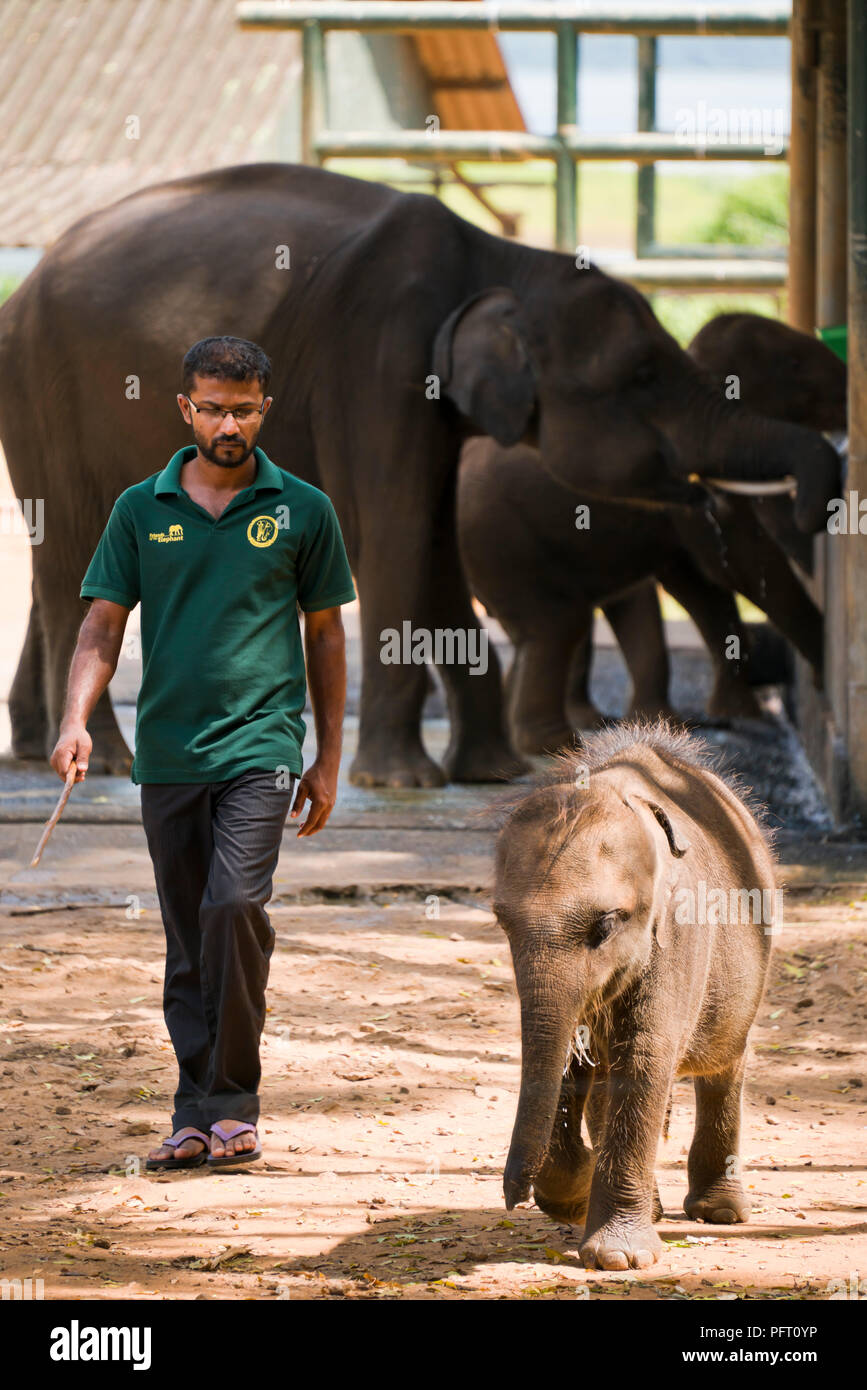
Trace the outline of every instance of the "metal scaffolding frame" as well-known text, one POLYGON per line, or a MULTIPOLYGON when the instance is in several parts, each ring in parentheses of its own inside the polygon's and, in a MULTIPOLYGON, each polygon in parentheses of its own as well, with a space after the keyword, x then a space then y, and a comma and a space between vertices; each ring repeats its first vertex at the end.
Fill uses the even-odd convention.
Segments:
POLYGON ((695 254, 689 249, 654 245, 655 162, 709 160, 786 160, 788 147, 769 153, 764 143, 751 141, 712 142, 667 134, 654 129, 656 37, 662 35, 787 36, 791 6, 783 0, 754 0, 753 5, 716 0, 700 5, 689 0, 645 1, 639 6, 626 0, 411 0, 290 0, 242 0, 236 11, 242 29, 295 28, 302 37, 302 160, 316 165, 330 158, 402 158, 425 161, 438 168, 459 160, 490 161, 545 159, 555 164, 555 243, 560 250, 576 251, 578 165, 587 160, 628 161, 638 164, 637 260, 617 268, 619 273, 644 289, 757 289, 776 292, 786 284, 785 259, 766 256, 695 254), (554 32, 556 39, 557 116, 555 133, 548 137, 527 132, 412 130, 385 132, 331 130, 328 125, 325 35, 330 30, 409 33, 424 29, 554 32), (577 128, 578 45, 580 33, 632 34, 639 37, 639 130, 633 135, 585 136, 577 128))

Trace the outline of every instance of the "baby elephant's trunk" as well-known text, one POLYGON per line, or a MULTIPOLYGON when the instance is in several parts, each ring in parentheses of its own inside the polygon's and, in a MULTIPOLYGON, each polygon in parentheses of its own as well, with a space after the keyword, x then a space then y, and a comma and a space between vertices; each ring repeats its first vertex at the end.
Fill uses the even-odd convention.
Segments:
POLYGON ((518 977, 518 986, 521 999, 522 1069, 519 1103, 504 1178, 504 1192, 507 1209, 511 1210, 517 1203, 528 1199, 533 1182, 541 1167, 550 1141, 575 1022, 575 1012, 562 1001, 552 999, 551 983, 529 982, 518 977))

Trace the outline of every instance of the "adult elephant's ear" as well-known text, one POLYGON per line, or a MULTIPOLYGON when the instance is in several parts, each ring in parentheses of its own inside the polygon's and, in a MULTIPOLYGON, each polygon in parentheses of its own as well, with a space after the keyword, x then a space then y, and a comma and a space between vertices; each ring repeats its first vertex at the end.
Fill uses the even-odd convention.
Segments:
POLYGON ((509 288, 497 287, 484 290, 472 296, 454 310, 439 328, 434 343, 432 368, 440 383, 440 390, 479 431, 492 437, 503 446, 515 445, 525 434, 536 403, 536 384, 517 298, 509 288))

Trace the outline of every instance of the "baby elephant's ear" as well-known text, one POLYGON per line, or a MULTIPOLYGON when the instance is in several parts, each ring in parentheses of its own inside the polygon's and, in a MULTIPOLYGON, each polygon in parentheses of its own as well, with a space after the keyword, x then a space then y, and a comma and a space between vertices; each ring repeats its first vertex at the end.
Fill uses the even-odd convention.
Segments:
POLYGON ((665 832, 672 855, 677 858, 683 857, 689 848, 689 841, 682 836, 677 835, 670 818, 662 807, 652 801, 645 801, 657 821, 665 832))
MULTIPOLYGON (((677 871, 657 841, 656 861, 649 918, 653 934, 660 948, 665 948, 671 943, 671 898, 677 883, 677 871)), ((673 859, 683 858, 689 848, 689 843, 682 834, 676 832, 670 816, 659 804, 639 795, 626 796, 626 804, 635 809, 634 803, 640 803, 654 817, 664 833, 673 859)))

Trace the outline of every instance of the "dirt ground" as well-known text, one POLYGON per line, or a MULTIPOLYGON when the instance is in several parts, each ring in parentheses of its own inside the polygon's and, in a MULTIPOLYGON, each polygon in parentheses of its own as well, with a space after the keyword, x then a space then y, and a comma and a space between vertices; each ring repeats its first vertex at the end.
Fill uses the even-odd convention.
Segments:
POLYGON ((768 993, 753 1035, 741 1153, 755 1212, 749 1225, 732 1228, 689 1222, 682 1211, 693 1109, 690 1083, 677 1085, 670 1134, 657 1155, 665 1254, 653 1269, 620 1274, 585 1271, 578 1258, 579 1230, 557 1226, 534 1207, 505 1212, 500 1186, 519 1085, 519 1016, 507 945, 480 892, 425 897, 411 891, 346 899, 308 892, 295 901, 277 897, 270 911, 277 933, 263 1051, 263 1161, 237 1173, 144 1174, 143 1156, 167 1130, 175 1067, 161 1015, 163 936, 158 911, 115 907, 4 910, 0 923, 0 1279, 42 1279, 45 1298, 120 1299, 194 1298, 569 1299, 814 1299, 867 1286, 867 1229, 865 1012, 867 899, 812 890, 790 892, 768 993))

